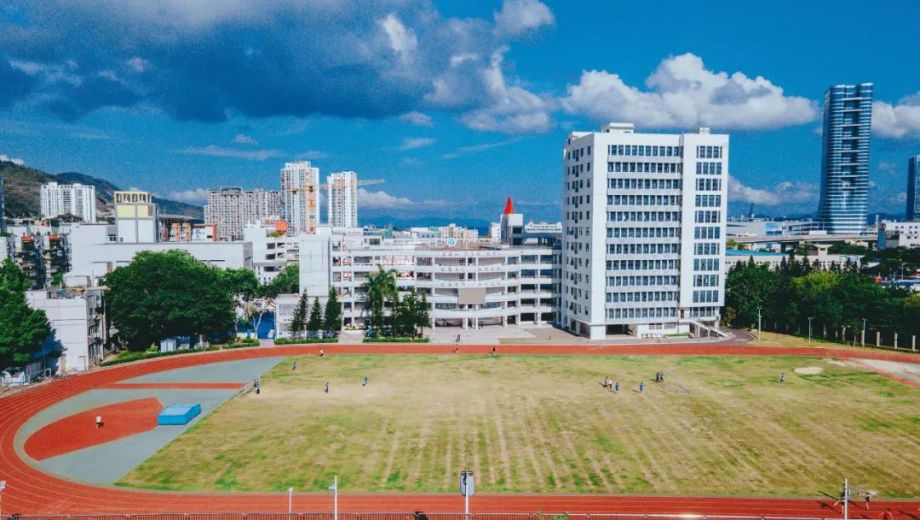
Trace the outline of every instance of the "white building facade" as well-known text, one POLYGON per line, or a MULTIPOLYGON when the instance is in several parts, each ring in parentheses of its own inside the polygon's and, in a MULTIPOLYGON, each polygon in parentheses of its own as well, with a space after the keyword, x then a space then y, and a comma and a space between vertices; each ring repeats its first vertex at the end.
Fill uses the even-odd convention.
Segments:
POLYGON ((879 224, 878 232, 878 249, 902 248, 906 248, 910 249, 920 247, 920 221, 903 221, 899 222, 891 221, 884 221, 879 224))
POLYGON ((563 152, 564 188, 561 327, 593 339, 602 339, 611 333, 626 332, 642 336, 657 336, 718 327, 719 308, 724 304, 725 215, 727 210, 729 136, 712 134, 706 129, 684 134, 636 134, 632 124, 610 123, 600 132, 574 132, 567 138, 563 152))
POLYGON ((556 324, 558 320, 560 269, 560 250, 551 246, 516 246, 485 244, 478 241, 399 239, 386 239, 369 235, 335 233, 324 226, 314 235, 300 236, 300 288, 311 300, 316 297, 324 301, 331 287, 336 290, 343 307, 344 326, 364 327, 369 313, 364 286, 367 276, 381 268, 395 271, 400 291, 415 290, 425 295, 430 307, 431 327, 478 328, 491 325, 504 326, 526 324, 556 324))
POLYGON ((114 195, 116 223, 116 236, 118 242, 127 243, 153 243, 159 240, 159 228, 157 207, 150 193, 136 190, 116 191, 114 195))
POLYGON ((72 184, 59 184, 55 181, 41 185, 40 192, 40 203, 42 218, 53 218, 64 215, 72 215, 80 218, 83 222, 92 223, 96 222, 96 191, 94 186, 83 185, 78 183, 72 184))
POLYGON ((98 365, 102 361, 108 331, 105 319, 103 300, 103 291, 98 288, 78 291, 68 290, 35 290, 26 293, 27 304, 32 308, 45 311, 52 332, 46 340, 46 351, 60 352, 58 373, 65 373, 83 371, 98 365))
POLYGON ((357 175, 353 170, 333 173, 327 177, 328 195, 327 199, 328 207, 328 224, 334 228, 354 228, 358 227, 357 192, 358 182, 357 175))
POLYGON ((320 208, 319 193, 320 186, 319 177, 319 168, 313 167, 309 161, 287 162, 281 170, 281 216, 289 223, 288 234, 294 236, 300 233, 314 233, 319 223, 320 208))
POLYGON ((298 249, 299 245, 297 237, 291 237, 277 231, 275 225, 265 224, 249 224, 243 230, 243 241, 252 245, 252 267, 259 282, 263 284, 270 283, 287 265, 295 265, 298 261, 298 249))
POLYGON ((278 191, 259 189, 247 190, 237 187, 226 187, 209 190, 207 203, 204 209, 205 223, 216 225, 219 240, 242 240, 244 227, 249 224, 256 223, 268 218, 278 218, 281 213, 280 195, 278 191))

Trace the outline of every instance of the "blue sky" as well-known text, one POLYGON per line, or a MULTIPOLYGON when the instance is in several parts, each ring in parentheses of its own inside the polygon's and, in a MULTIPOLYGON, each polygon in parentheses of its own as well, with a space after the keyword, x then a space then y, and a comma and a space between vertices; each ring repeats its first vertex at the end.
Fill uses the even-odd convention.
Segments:
POLYGON ((420 0, 348 3, 335 1, 147 0, 11 0, 0 5, 0 154, 51 172, 79 171, 182 200, 200 203, 203 189, 225 185, 278 188, 278 172, 284 161, 307 158, 327 173, 352 168, 365 178, 385 178, 386 184, 361 192, 361 216, 494 218, 509 193, 530 218, 559 219, 561 145, 569 131, 597 129, 604 120, 634 121, 641 131, 679 131, 703 125, 732 135, 731 200, 735 213, 754 203, 758 212, 778 215, 813 212, 817 204, 820 157, 820 105, 824 90, 833 83, 875 82, 870 210, 902 213, 908 155, 920 154, 920 39, 920 3, 913 1, 774 1, 751 9, 748 2, 600 2, 516 0, 427 2, 420 0))

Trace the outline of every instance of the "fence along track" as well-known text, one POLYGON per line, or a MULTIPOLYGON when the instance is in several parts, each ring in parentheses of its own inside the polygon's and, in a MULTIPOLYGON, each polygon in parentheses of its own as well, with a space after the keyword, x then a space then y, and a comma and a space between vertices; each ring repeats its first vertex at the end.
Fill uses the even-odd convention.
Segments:
MULTIPOLYGON (((620 514, 514 513, 471 513, 467 519, 463 513, 426 513, 420 512, 338 513, 337 520, 839 520, 839 517, 750 516, 736 515, 620 514)), ((0 515, 0 520, 335 520, 332 512, 301 512, 225 513, 215 512, 213 513, 166 513, 132 514, 64 515, 0 515)))

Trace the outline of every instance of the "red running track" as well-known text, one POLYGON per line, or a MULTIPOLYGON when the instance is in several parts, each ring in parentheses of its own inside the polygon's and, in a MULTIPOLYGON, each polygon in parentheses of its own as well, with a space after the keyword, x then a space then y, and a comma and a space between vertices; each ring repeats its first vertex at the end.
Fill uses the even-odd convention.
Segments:
MULTIPOLYGON (((162 512, 253 512, 286 511, 287 494, 178 493, 135 490, 91 485, 67 480, 47 474, 31 466, 19 456, 14 447, 15 433, 36 413, 71 396, 131 378, 167 370, 222 361, 317 353, 320 346, 293 346, 260 347, 166 357, 102 369, 40 385, 0 398, 0 480, 6 480, 8 485, 3 494, 4 513, 39 514, 139 513, 162 512)), ((832 500, 815 498, 753 498, 591 495, 476 495, 471 504, 473 512, 538 512, 742 515, 840 518, 840 508, 831 506, 832 500)), ((744 355, 825 357, 843 359, 874 359, 920 363, 920 357, 900 353, 827 348, 758 347, 714 344, 698 345, 661 344, 618 346, 565 345, 543 346, 511 345, 498 347, 498 354, 597 355, 744 355)), ((346 494, 340 497, 340 510, 352 512, 407 511, 457 512, 463 509, 462 498, 452 494, 346 494)), ((347 353, 444 354, 454 350, 454 346, 381 344, 339 345, 323 344, 326 355, 347 353)), ((876 501, 870 514, 855 506, 850 508, 852 518, 876 518, 889 506, 897 518, 919 518, 920 501, 876 501)), ((299 511, 329 511, 331 498, 325 494, 296 494, 293 507, 299 511)), ((460 354, 488 354, 492 345, 465 345, 458 348, 460 354)))

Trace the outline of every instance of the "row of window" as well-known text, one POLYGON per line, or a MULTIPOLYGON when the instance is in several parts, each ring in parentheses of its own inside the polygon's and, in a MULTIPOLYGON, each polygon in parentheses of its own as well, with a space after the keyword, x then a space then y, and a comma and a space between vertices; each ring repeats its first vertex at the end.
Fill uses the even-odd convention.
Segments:
POLYGON ((719 307, 690 307, 690 318, 713 318, 718 316, 719 311, 719 307))
POLYGON ((682 163, 660 163, 638 162, 608 162, 608 173, 682 173, 682 163))
POLYGON ((721 175, 722 171, 722 162, 701 162, 696 162, 696 173, 703 175, 721 175))
POLYGON ((608 309, 608 318, 613 319, 648 318, 671 318, 676 317, 676 308, 646 308, 636 309, 632 308, 624 309, 608 309))
POLYGON ((694 275, 693 287, 719 287, 719 277, 715 274, 710 275, 694 275))
POLYGON ((672 270, 677 269, 679 265, 677 260, 611 260, 607 262, 607 271, 626 270, 672 270))
POLYGON ((654 286, 669 285, 676 286, 678 283, 678 276, 661 275, 651 276, 611 276, 607 278, 607 286, 654 286))
POLYGON ((705 243, 696 243, 694 246, 694 253, 697 255, 716 255, 720 254, 720 244, 717 242, 705 243))
POLYGON ((617 179, 607 179, 608 189, 652 189, 656 190, 663 189, 681 189, 681 179, 651 179, 619 178, 617 179))
POLYGON ((721 195, 703 195, 697 194, 695 197, 696 207, 721 207, 721 195))
POLYGON ((694 229, 694 239, 700 240, 711 239, 719 239, 721 234, 721 228, 717 226, 696 226, 694 229))
POLYGON ((721 212, 717 210, 696 210, 695 213, 695 223, 721 223, 721 217, 720 219, 721 212))
POLYGON ((607 195, 607 205, 654 205, 659 206, 676 205, 680 205, 681 201, 679 196, 669 195, 607 195))
POLYGON ((634 222, 680 222, 680 212, 676 211, 615 211, 613 212, 608 212, 607 222, 619 222, 623 221, 634 222))
POLYGON ((722 267, 720 263, 718 258, 695 258, 693 262, 694 262, 694 271, 721 271, 722 267))
POLYGON ((715 178, 698 178, 696 187, 697 191, 721 191, 721 179, 715 178))
POLYGON ((567 150, 565 158, 566 160, 570 159, 579 160, 586 155, 591 155, 591 146, 587 146, 586 148, 580 148, 568 151, 567 150))
POLYGON ((576 164, 570 167, 565 167, 565 172, 568 177, 569 174, 578 175, 586 171, 589 172, 591 171, 591 162, 576 164))
POLYGON ((621 227, 607 228, 607 238, 667 238, 680 237, 680 229, 675 227, 656 227, 652 228, 644 227, 630 227, 626 228, 621 227))
POLYGON ((646 145, 610 145, 608 148, 608 155, 635 156, 670 157, 683 157, 683 146, 668 146, 646 145))
POLYGON ((701 145, 696 147, 696 158, 711 158, 718 159, 722 157, 722 146, 705 146, 701 145))
POLYGON ((632 302, 650 302, 673 301, 677 301, 677 293, 673 291, 653 291, 649 292, 626 292, 606 293, 607 303, 632 302))
POLYGON ((674 243, 669 244, 608 244, 608 254, 680 254, 680 244, 674 243))
POLYGON ((693 303, 718 303, 719 299, 719 290, 694 290, 693 293, 693 303))

